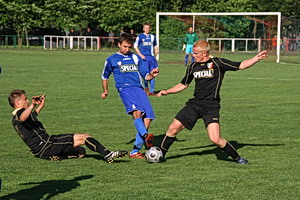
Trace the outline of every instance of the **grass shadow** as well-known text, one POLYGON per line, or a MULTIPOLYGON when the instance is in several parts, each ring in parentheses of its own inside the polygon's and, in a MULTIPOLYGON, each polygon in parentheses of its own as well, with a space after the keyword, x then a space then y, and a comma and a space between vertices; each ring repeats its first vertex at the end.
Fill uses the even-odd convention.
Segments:
POLYGON ((13 199, 24 200, 35 200, 46 199, 50 199, 56 196, 56 195, 68 192, 80 186, 80 185, 79 181, 93 178, 95 176, 93 175, 85 175, 83 176, 79 176, 74 178, 70 180, 53 180, 38 182, 31 182, 20 184, 21 185, 25 185, 27 186, 36 185, 29 188, 20 190, 12 194, 7 195, 1 197, 1 200, 9 200, 13 199))
MULTIPOLYGON (((185 150, 200 149, 212 147, 214 147, 214 148, 206 150, 194 152, 190 152, 190 153, 173 156, 167 157, 167 159, 174 159, 187 156, 192 156, 197 155, 199 156, 211 154, 215 154, 217 158, 217 160, 229 161, 234 162, 234 160, 233 160, 226 155, 221 149, 212 144, 210 145, 195 147, 185 148, 179 149, 183 151, 185 150)), ((278 146, 283 146, 286 144, 258 144, 244 143, 240 143, 236 141, 229 141, 232 146, 237 150, 246 146, 251 146, 256 147, 265 146, 269 147, 278 146)))

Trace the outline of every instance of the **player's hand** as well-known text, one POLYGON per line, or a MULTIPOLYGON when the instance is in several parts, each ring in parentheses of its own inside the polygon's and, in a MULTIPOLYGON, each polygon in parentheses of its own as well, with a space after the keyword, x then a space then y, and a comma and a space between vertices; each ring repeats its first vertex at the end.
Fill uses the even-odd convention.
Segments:
POLYGON ((146 57, 143 55, 141 55, 141 58, 144 60, 146 60, 146 57))
POLYGON ((166 90, 160 90, 162 91, 158 91, 160 92, 156 94, 157 97, 161 97, 163 95, 167 95, 168 94, 166 90))
POLYGON ((182 51, 184 51, 186 47, 186 44, 183 44, 182 51))
POLYGON ((32 104, 37 105, 43 104, 44 106, 45 98, 45 94, 42 94, 38 96, 33 96, 32 99, 32 104))
POLYGON ((259 61, 260 60, 267 58, 268 56, 267 50, 263 50, 265 51, 259 52, 256 56, 259 61))
POLYGON ((108 97, 108 92, 103 92, 101 95, 102 100, 103 99, 106 99, 107 95, 108 97))
POLYGON ((159 49, 155 50, 155 54, 158 55, 159 54, 159 50, 157 50, 159 49))
POLYGON ((154 77, 158 76, 159 72, 159 69, 157 68, 155 68, 149 73, 154 77))

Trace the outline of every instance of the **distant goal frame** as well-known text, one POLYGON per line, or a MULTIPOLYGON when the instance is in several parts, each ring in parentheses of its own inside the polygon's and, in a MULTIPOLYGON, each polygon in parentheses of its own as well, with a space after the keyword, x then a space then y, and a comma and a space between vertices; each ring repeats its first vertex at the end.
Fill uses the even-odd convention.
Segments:
MULTIPOLYGON (((281 30, 281 12, 222 12, 202 13, 193 13, 175 12, 157 12, 156 15, 156 32, 157 44, 159 47, 159 38, 160 16, 192 16, 193 18, 193 30, 195 26, 195 16, 254 16, 252 15, 260 16, 258 15, 265 16, 277 16, 277 38, 276 57, 276 63, 280 63, 280 50, 281 30)), ((157 55, 157 60, 159 60, 159 55, 157 55)))

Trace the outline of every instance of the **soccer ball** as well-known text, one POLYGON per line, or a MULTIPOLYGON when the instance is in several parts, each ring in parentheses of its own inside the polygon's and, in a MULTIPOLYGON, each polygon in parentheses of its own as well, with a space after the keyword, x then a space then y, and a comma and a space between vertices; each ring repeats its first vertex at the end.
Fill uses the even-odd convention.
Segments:
POLYGON ((158 147, 152 146, 154 147, 152 147, 148 150, 146 151, 145 156, 145 157, 149 164, 150 163, 157 163, 162 161, 163 159, 163 154, 162 150, 158 147))

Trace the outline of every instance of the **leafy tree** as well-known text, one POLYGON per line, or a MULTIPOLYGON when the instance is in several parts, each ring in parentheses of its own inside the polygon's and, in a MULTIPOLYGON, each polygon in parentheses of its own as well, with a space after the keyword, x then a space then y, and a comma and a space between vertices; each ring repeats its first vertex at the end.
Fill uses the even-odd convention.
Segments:
POLYGON ((1 10, 0 25, 1 23, 4 27, 13 29, 17 34, 18 36, 18 45, 22 45, 22 37, 21 37, 24 33, 26 36, 26 42, 27 46, 29 45, 28 38, 28 31, 29 31, 34 27, 40 26, 41 25, 40 16, 42 12, 42 10, 33 3, 31 3, 25 0, 9 1, 0 0, 1 10))

